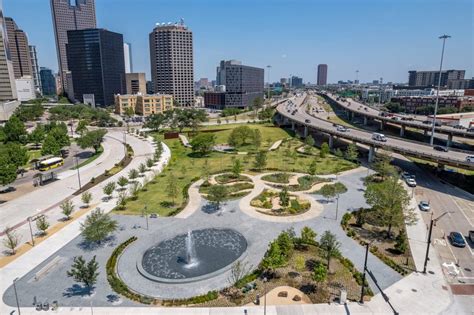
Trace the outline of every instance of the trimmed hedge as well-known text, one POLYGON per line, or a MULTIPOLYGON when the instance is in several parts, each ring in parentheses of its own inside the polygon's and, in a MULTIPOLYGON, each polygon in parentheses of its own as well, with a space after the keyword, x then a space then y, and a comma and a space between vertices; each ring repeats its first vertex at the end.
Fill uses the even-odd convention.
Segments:
POLYGON ((163 300, 162 303, 163 306, 178 306, 187 305, 200 304, 217 299, 218 297, 218 292, 216 291, 210 291, 206 294, 205 294, 193 297, 186 299, 163 300))

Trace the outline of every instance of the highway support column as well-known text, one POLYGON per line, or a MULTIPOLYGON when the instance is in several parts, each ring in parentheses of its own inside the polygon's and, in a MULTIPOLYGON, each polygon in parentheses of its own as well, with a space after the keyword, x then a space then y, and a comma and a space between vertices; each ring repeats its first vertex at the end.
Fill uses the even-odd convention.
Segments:
POLYGON ((380 124, 379 128, 380 130, 384 130, 384 124, 385 124, 383 120, 380 120, 380 124))
POLYGON ((304 127, 304 137, 305 139, 308 135, 308 127, 306 124, 304 127))
POLYGON ((368 162, 370 163, 374 162, 375 158, 375 146, 371 145, 369 149, 369 151, 368 162))
POLYGON ((405 125, 401 125, 400 130, 400 137, 404 137, 405 133, 406 126, 405 125))
POLYGON ((452 144, 453 138, 453 134, 449 133, 451 134, 448 134, 447 147, 450 147, 452 144))
POLYGON ((424 136, 427 136, 428 135, 428 131, 426 128, 424 131, 424 136))
POLYGON ((366 125, 368 124, 368 118, 369 117, 365 116, 363 118, 363 124, 366 125))
POLYGON ((334 135, 330 134, 329 137, 329 142, 328 144, 330 149, 332 150, 334 145, 334 135))
POLYGON ((294 131, 295 131, 296 127, 295 129, 295 123, 293 120, 291 123, 291 130, 294 131))

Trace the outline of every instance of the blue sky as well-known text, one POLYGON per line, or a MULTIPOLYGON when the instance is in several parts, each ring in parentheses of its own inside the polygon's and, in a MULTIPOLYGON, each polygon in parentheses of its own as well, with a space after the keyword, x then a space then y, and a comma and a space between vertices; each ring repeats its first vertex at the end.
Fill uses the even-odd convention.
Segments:
MULTIPOLYGON (((325 63, 329 65, 328 78, 330 82, 355 78, 355 72, 358 68, 361 82, 383 77, 385 81, 402 82, 407 81, 407 71, 413 69, 434 70, 438 68, 442 42, 436 38, 444 33, 452 35, 447 44, 444 68, 458 68, 467 70, 466 77, 474 76, 474 46, 473 23, 474 9, 472 0, 231 0, 96 0, 98 26, 124 34, 124 40, 132 44, 134 72, 146 72, 149 80, 149 58, 148 35, 157 22, 173 22, 183 18, 194 34, 195 79, 202 77, 215 78, 215 69, 220 59, 239 59, 245 64, 263 67, 271 65, 270 77, 272 81, 291 75, 302 76, 305 82, 316 82, 316 64, 325 63)), ((21 28, 28 33, 29 43, 37 46, 40 65, 57 70, 57 62, 49 0, 3 0, 4 14, 13 17, 21 28)))

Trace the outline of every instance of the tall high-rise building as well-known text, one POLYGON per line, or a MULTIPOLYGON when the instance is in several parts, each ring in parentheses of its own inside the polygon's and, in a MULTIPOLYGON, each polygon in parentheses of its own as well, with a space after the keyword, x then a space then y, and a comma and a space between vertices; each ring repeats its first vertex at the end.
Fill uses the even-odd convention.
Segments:
POLYGON ((240 61, 232 60, 226 61, 222 60, 217 68, 216 81, 217 85, 220 86, 225 87, 225 91, 213 93, 205 93, 205 106, 219 109, 224 108, 246 108, 251 107, 254 99, 258 97, 263 99, 264 85, 264 69, 250 66, 242 65, 240 61))
POLYGON ((193 34, 182 21, 179 23, 158 24, 149 35, 150 51, 151 75, 155 93, 167 94, 171 94, 178 105, 188 107, 194 105, 194 81, 193 58, 193 34))
POLYGON ((295 76, 292 76, 289 81, 290 81, 290 86, 293 88, 299 88, 303 86, 303 79, 299 77, 295 76))
POLYGON ((123 47, 123 38, 122 34, 116 33, 103 29, 87 29, 83 30, 78 30, 68 31, 68 42, 66 45, 67 56, 70 72, 71 70, 74 90, 74 98, 83 103, 85 97, 89 98, 92 94, 96 106, 106 106, 114 104, 114 94, 122 94, 125 90, 125 71, 123 47))
POLYGON ((317 85, 326 85, 327 83, 327 74, 328 68, 327 64, 319 64, 317 70, 317 85))
MULTIPOLYGON (((437 86, 439 81, 439 71, 419 71, 413 70, 409 72, 409 86, 430 87, 437 86)), ((450 80, 457 80, 464 79, 465 74, 465 70, 445 70, 441 72, 441 86, 447 86, 450 80)))
POLYGON ((125 71, 127 73, 133 73, 132 51, 132 47, 130 43, 124 43, 124 53, 125 71))
POLYGON ((29 47, 30 61, 31 59, 32 74, 36 91, 41 94, 42 94, 42 89, 41 84, 40 73, 37 55, 36 46, 32 45, 30 45, 29 47))
POLYGON ((56 80, 52 70, 45 67, 41 67, 40 70, 40 74, 41 84, 43 92, 43 95, 48 96, 52 96, 57 94, 56 80))
POLYGON ((10 17, 5 17, 5 22, 9 44, 14 73, 15 79, 18 79, 24 76, 32 76, 32 70, 31 61, 27 36, 25 32, 19 28, 15 21, 10 17))
POLYGON ((146 83, 145 73, 126 73, 125 75, 126 87, 126 93, 129 94, 147 94, 146 83))
POLYGON ((11 55, 9 47, 9 43, 3 13, 3 9, 1 1, 0 3, 0 101, 14 100, 17 97, 16 92, 15 81, 13 67, 11 59, 11 55))
POLYGON ((55 33, 56 46, 58 59, 59 71, 63 87, 63 91, 73 91, 67 87, 68 80, 70 82, 66 77, 67 73, 69 70, 66 49, 66 45, 68 41, 67 31, 72 30, 79 30, 91 28, 96 28, 95 0, 51 0, 51 8, 53 20, 53 24, 55 33))

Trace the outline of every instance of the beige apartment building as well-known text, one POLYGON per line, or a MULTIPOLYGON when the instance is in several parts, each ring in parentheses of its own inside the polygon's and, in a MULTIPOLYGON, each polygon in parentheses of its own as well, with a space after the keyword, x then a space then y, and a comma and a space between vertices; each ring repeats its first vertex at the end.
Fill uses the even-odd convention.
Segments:
POLYGON ((127 112, 127 108, 131 108, 136 115, 147 116, 153 114, 162 113, 169 110, 173 110, 173 99, 172 95, 158 94, 153 94, 149 95, 145 94, 129 94, 125 95, 115 95, 115 114, 123 115, 127 112))

